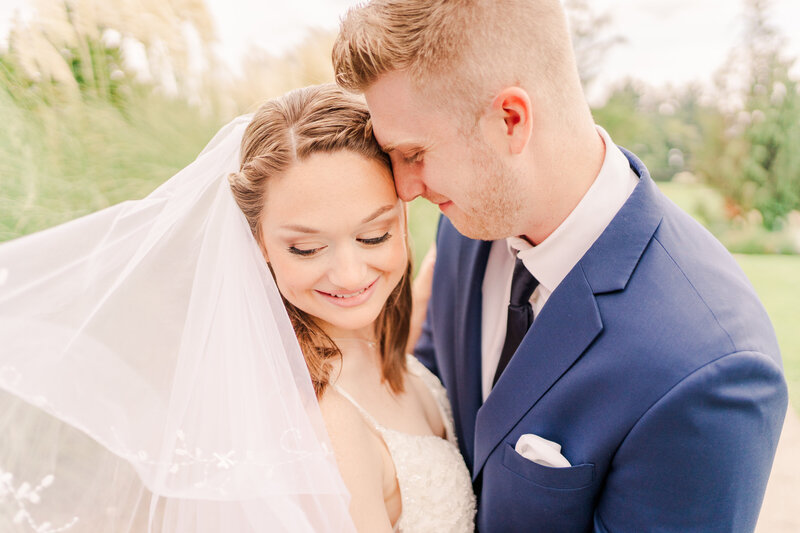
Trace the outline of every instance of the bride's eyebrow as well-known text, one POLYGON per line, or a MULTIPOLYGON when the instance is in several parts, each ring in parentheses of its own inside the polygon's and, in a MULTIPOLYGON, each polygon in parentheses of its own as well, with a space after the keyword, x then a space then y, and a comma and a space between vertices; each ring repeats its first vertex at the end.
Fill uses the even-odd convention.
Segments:
MULTIPOLYGON (((362 220, 360 224, 366 224, 374 220, 384 214, 396 208, 396 204, 389 204, 380 208, 362 220)), ((280 226, 284 229, 300 233, 311 234, 318 234, 322 231, 310 227, 294 224, 280 226)))
POLYGON ((293 231, 300 233, 315 234, 319 234, 320 230, 315 229, 300 225, 285 225, 280 228, 285 229, 293 231))
POLYGON ((396 207, 396 203, 391 205, 386 205, 380 208, 367 217, 361 221, 361 224, 366 224, 374 220, 387 212, 392 210, 396 207))

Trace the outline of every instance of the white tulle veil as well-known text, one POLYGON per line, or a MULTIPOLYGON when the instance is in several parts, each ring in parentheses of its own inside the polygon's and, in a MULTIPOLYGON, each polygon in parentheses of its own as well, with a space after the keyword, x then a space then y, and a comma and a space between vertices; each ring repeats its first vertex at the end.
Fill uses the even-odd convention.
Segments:
POLYGON ((142 200, 127 202, 54 228, 0 245, 0 531, 77 532, 342 532, 355 531, 347 511, 349 499, 335 463, 308 372, 280 296, 245 219, 232 198, 226 176, 239 168, 239 144, 250 117, 245 115, 224 126, 194 162, 142 200))

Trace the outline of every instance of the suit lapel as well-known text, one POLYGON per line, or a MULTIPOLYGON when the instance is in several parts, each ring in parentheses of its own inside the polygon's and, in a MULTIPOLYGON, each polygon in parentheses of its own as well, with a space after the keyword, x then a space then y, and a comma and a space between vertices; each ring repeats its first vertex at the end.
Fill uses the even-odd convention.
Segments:
POLYGON ((458 279, 464 280, 464 290, 455 300, 460 303, 455 310, 458 327, 456 333, 455 374, 456 400, 453 406, 461 428, 462 437, 461 448, 470 467, 474 456, 475 418, 482 401, 481 368, 481 350, 482 292, 483 279, 492 242, 469 240, 460 250, 458 279))
POLYGON ((575 268, 558 287, 542 310, 484 404, 478 411, 475 430, 479 436, 475 444, 475 459, 473 473, 475 478, 492 450, 525 414, 574 363, 602 330, 602 323, 592 290, 580 268, 575 268))
POLYGON ((635 173, 640 177, 640 183, 600 237, 551 295, 487 400, 478 411, 474 428, 475 436, 473 479, 477 478, 489 455, 518 422, 582 355, 602 331, 603 324, 596 301, 596 295, 624 290, 644 252, 661 222, 663 214, 663 197, 651 179, 644 165, 631 153, 622 149, 635 173))

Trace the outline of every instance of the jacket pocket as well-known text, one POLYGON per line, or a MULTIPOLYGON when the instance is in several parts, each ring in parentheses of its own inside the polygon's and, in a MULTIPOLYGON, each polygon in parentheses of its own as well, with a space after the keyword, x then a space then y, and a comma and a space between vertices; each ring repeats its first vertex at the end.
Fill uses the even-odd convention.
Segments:
POLYGON ((515 451, 514 446, 506 441, 502 462, 503 466, 515 474, 544 488, 563 490, 579 490, 592 484, 594 480, 594 464, 588 463, 566 467, 550 467, 539 464, 527 459, 515 451))

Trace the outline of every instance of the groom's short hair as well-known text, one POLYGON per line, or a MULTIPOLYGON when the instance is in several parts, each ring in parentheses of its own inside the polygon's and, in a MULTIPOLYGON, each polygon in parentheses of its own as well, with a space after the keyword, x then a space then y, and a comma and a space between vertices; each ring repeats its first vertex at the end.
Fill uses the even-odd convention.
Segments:
POLYGON ((383 74, 393 71, 407 71, 415 86, 429 96, 441 95, 440 104, 457 99, 473 107, 476 114, 499 89, 516 84, 537 96, 555 103, 574 94, 578 78, 565 15, 560 0, 373 0, 367 4, 350 9, 343 19, 332 53, 336 81, 340 86, 361 93, 383 74))

